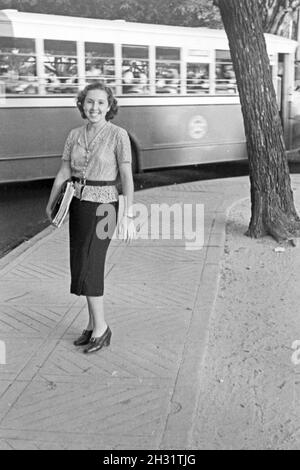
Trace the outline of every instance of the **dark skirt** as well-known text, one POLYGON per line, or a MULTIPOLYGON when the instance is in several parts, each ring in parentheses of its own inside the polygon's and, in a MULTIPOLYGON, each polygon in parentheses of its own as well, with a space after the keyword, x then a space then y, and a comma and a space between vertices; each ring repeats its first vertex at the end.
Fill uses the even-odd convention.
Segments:
POLYGON ((118 207, 118 202, 112 202, 108 204, 86 201, 82 201, 74 197, 70 207, 69 226, 70 248, 71 287, 70 292, 77 295, 94 296, 102 296, 104 292, 104 274, 106 254, 116 226, 118 207))

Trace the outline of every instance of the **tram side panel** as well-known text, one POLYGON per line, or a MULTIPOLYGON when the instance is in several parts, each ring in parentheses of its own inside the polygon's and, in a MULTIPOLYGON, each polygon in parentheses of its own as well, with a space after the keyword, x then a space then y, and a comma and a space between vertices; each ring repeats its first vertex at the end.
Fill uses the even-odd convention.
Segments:
MULTIPOLYGON (((222 105, 188 106, 175 106, 140 107, 121 107, 115 123, 127 129, 138 149, 139 166, 140 170, 188 165, 230 160, 240 160, 246 158, 246 146, 241 113, 239 105, 222 105)), ((50 108, 0 108, 1 136, 0 165, 0 182, 45 179, 54 177, 59 167, 65 139, 70 129, 83 124, 77 109, 69 107, 50 108)))
POLYGON ((167 167, 176 167, 180 166, 223 161, 241 160, 247 158, 245 136, 241 111, 239 104, 225 105, 217 105, 192 106, 183 105, 175 108, 171 106, 163 106, 143 108, 135 107, 122 108, 116 122, 127 129, 137 144, 139 152, 139 168, 142 170, 167 167))
POLYGON ((1 135, 0 160, 0 182, 6 182, 45 179, 54 177, 60 165, 60 160, 66 136, 70 129, 82 124, 79 114, 73 108, 0 108, 1 135))

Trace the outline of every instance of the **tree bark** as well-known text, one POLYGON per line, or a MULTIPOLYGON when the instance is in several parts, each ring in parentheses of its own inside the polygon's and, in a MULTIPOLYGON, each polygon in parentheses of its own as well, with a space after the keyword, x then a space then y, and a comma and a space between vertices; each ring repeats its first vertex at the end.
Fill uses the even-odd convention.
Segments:
POLYGON ((225 30, 227 34, 240 97, 246 135, 251 189, 251 198, 252 214, 247 234, 252 237, 259 237, 269 234, 277 240, 290 239, 300 234, 300 223, 294 204, 281 122, 274 90, 262 24, 261 18, 256 0, 219 0, 218 2, 225 30))

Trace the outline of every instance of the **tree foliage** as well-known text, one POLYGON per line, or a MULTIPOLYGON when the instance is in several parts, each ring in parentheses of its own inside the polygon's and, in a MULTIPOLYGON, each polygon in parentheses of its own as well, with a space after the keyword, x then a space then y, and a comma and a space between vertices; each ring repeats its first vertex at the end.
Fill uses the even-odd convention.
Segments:
POLYGON ((147 23, 190 26, 198 27, 203 26, 214 28, 221 28, 222 26, 218 9, 213 6, 212 0, 75 0, 0 0, 0 9, 7 8, 13 8, 22 11, 75 16, 109 19, 123 19, 129 21, 133 21, 147 23))
POLYGON ((263 27, 264 31, 270 33, 275 34, 279 34, 284 36, 288 36, 290 27, 291 21, 295 20, 295 18, 300 6, 300 0, 257 0, 259 4, 263 27))
MULTIPOLYGON (((281 35, 286 37, 290 37, 290 30, 291 22, 298 23, 298 15, 300 7, 300 0, 254 0, 256 8, 258 6, 264 32, 268 33, 281 35)), ((219 0, 213 0, 213 3, 216 8, 219 4, 219 0)))
MULTIPOLYGON (((212 28, 222 28, 222 23, 217 5, 219 0, 101 0, 0 0, 0 9, 13 8, 22 11, 75 16, 109 19, 123 19, 129 21, 197 27, 204 26, 212 28)), ((290 34, 291 19, 295 21, 300 7, 300 0, 252 0, 259 6, 264 30, 266 32, 286 36, 290 34)))

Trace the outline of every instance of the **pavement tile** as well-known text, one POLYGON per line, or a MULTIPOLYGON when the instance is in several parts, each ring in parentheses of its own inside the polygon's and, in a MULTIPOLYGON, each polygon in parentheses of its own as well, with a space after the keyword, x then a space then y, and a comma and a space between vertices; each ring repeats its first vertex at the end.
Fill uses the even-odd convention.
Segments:
POLYGON ((111 303, 117 307, 123 308, 124 306, 133 305, 137 308, 141 309, 145 306, 150 307, 167 307, 165 308, 180 306, 183 308, 192 308, 194 303, 194 298, 197 291, 197 285, 196 283, 192 285, 188 282, 184 282, 179 279, 170 285, 166 280, 162 283, 158 280, 145 281, 134 290, 131 287, 129 290, 127 282, 120 283, 116 286, 111 284, 106 286, 106 293, 107 297, 112 298, 111 303), (176 291, 176 297, 174 294, 176 291))
MULTIPOLYGON (((14 380, 10 381, 10 385, 5 389, 1 396, 0 405, 0 430, 1 428, 1 422, 7 414, 13 407, 28 385, 30 381, 14 380)), ((0 435, 0 437, 7 437, 0 435)))
POLYGON ((14 448, 10 445, 8 441, 1 439, 0 440, 0 448, 1 452, 3 450, 13 450, 14 448))
POLYGON ((52 259, 50 264, 45 257, 40 255, 38 260, 25 260, 21 263, 16 266, 5 273, 5 281, 11 280, 31 282, 35 280, 50 282, 54 280, 61 279, 59 280, 69 279, 69 257, 64 258, 66 259, 57 257, 57 260, 52 259))
POLYGON ((0 400, 1 398, 1 397, 6 391, 10 385, 11 384, 11 380, 4 380, 2 377, 2 370, 3 365, 0 365, 0 373, 1 377, 0 384, 0 400))
MULTIPOLYGON (((170 307, 167 309, 164 307, 145 307, 140 309, 132 306, 124 306, 121 308, 116 307, 110 303, 106 303, 105 307, 107 320, 113 332, 112 344, 121 341, 125 337, 127 342, 132 338, 133 340, 142 338, 147 341, 152 340, 162 340, 169 344, 181 344, 184 340, 184 333, 188 327, 192 316, 192 308, 186 307, 170 307)), ((87 309, 84 309, 76 318, 62 337, 72 343, 85 326, 88 316, 87 309)))
POLYGON ((59 382, 53 383, 46 380, 35 380, 28 386, 15 405, 7 414, 1 423, 1 430, 37 431, 55 432, 58 428, 60 432, 82 434, 86 432, 91 434, 100 433, 115 435, 126 432, 129 436, 151 436, 162 433, 170 396, 172 392, 172 383, 168 384, 157 381, 156 385, 136 382, 132 384, 122 380, 115 380, 107 383, 103 382, 89 383, 73 383, 59 382))
POLYGON ((215 193, 220 194, 220 188, 222 188, 222 192, 229 196, 233 192, 237 192, 237 198, 241 190, 249 191, 250 187, 249 182, 249 178, 241 178, 229 178, 217 180, 198 181, 190 183, 183 183, 185 184, 167 186, 163 188, 166 191, 177 192, 181 195, 181 192, 201 192, 209 194, 204 198, 208 199, 211 197, 209 193, 215 193))
POLYGON ((58 322, 62 319, 66 312, 66 308, 62 306, 30 305, 30 303, 21 303, 14 303, 0 304, 1 313, 0 322, 0 333, 1 339, 21 337, 23 336, 30 337, 38 336, 37 337, 46 335, 55 328, 58 322))
POLYGON ((224 209, 223 207, 224 199, 220 193, 213 198, 209 199, 206 197, 206 193, 200 192, 174 192, 171 198, 171 192, 164 192, 155 194, 154 197, 150 195, 142 197, 136 201, 135 208, 136 213, 140 218, 140 214, 145 212, 143 205, 147 206, 147 210, 145 214, 147 213, 149 218, 151 215, 151 207, 155 212, 159 209, 162 211, 168 209, 173 209, 180 207, 183 213, 187 210, 187 206, 192 206, 192 213, 196 214, 196 206, 204 206, 204 213, 214 213, 224 209))
POLYGON ((201 230, 205 239, 210 232, 214 219, 215 212, 209 212, 204 204, 196 208, 192 206, 187 208, 183 211, 179 211, 172 213, 167 212, 163 213, 153 212, 153 214, 149 214, 148 218, 136 219, 134 221, 137 232, 137 241, 141 240, 144 241, 154 242, 159 240, 164 241, 184 241, 194 239, 196 234, 201 230))
MULTIPOLYGON (((158 436, 127 436, 120 434, 115 437, 111 435, 104 434, 72 433, 62 433, 58 431, 53 432, 39 431, 26 431, 26 439, 24 436, 24 432, 20 432, 16 430, 6 430, 2 431, 0 427, 0 436, 4 435, 6 439, 0 439, 0 449, 3 450, 105 450, 109 451, 114 450, 130 450, 157 449, 159 440, 158 436)), ((108 452, 102 457, 110 456, 110 452, 108 452)))
POLYGON ((33 338, 5 338, 6 354, 6 364, 0 364, 0 369, 1 379, 10 380, 11 382, 15 380, 21 372, 26 366, 34 354, 39 350, 43 339, 33 338))
MULTIPOLYGON (((200 264, 203 260, 204 254, 204 250, 197 250, 195 253, 190 250, 186 250, 181 246, 173 245, 171 244, 162 246, 153 242, 147 246, 147 249, 141 250, 142 246, 137 246, 135 241, 135 244, 130 245, 123 250, 121 256, 117 260, 120 271, 121 271, 127 266, 135 270, 144 269, 146 272, 146 265, 156 265, 156 263, 162 263, 166 266, 171 266, 175 265, 183 269, 184 263, 189 263, 200 264), (137 260, 142 260, 142 263, 138 263, 137 260)), ((114 262, 112 258, 110 262, 114 262)))
MULTIPOLYGON (((138 266, 134 267, 134 262, 128 263, 126 277, 128 283, 134 283, 143 279, 144 282, 160 282, 164 283, 167 278, 170 284, 179 282, 191 283, 195 282, 200 274, 204 257, 203 251, 198 258, 198 263, 194 262, 189 263, 185 262, 166 262, 162 259, 158 259, 158 257, 154 257, 151 263, 147 262, 147 258, 143 256, 141 257, 145 264, 140 263, 138 266)), ((116 284, 122 283, 124 280, 124 273, 120 269, 120 263, 111 269, 107 278, 107 283, 116 284)))
POLYGON ((122 335, 120 330, 119 334, 113 334, 111 345, 108 349, 104 349, 97 355, 87 355, 83 353, 82 348, 75 347, 68 339, 61 340, 41 368, 39 372, 44 375, 79 376, 83 381, 88 377, 95 381, 113 377, 120 378, 171 378, 176 375, 181 362, 182 352, 184 345, 183 340, 180 345, 176 340, 172 343, 166 343, 165 339, 153 336, 151 337, 132 338, 122 335))
POLYGON ((37 279, 29 282, 26 280, 21 281, 17 280, 0 280, 0 305, 4 303, 8 305, 17 304, 26 305, 42 305, 46 306, 53 305, 69 307, 68 306, 74 304, 74 296, 68 294, 70 281, 66 279, 62 281, 52 281, 42 282, 37 279))
POLYGON ((152 248, 179 248, 183 250, 190 251, 200 251, 207 245, 209 233, 206 234, 203 242, 203 236, 199 236, 200 243, 198 242, 195 236, 187 238, 173 239, 145 239, 139 238, 134 241, 134 243, 128 244, 128 249, 134 248, 138 248, 145 251, 152 248))

